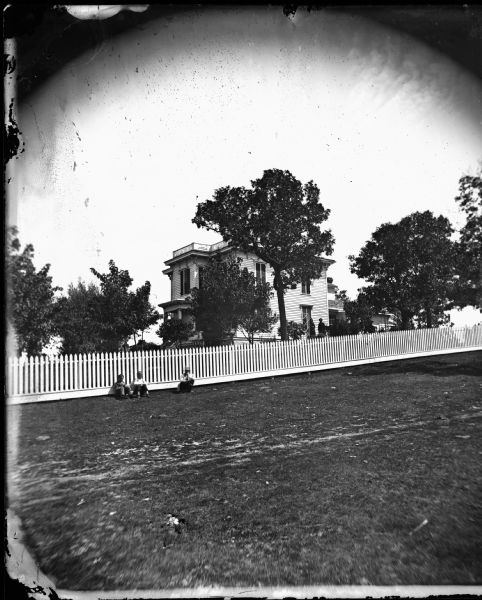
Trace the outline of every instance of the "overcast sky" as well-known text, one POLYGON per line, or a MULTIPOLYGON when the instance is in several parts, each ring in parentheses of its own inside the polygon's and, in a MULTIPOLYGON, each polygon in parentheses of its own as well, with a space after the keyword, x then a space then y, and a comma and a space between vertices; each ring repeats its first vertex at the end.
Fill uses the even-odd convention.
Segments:
POLYGON ((173 250, 191 242, 213 243, 220 239, 214 233, 200 230, 191 223, 198 202, 209 199, 217 187, 247 185, 267 168, 287 169, 303 182, 312 180, 320 187, 322 203, 332 211, 326 226, 332 229, 336 242, 329 275, 353 297, 362 283, 350 274, 347 256, 357 252, 379 224, 397 220, 418 209, 446 215, 456 226, 462 223, 455 200, 460 175, 474 171, 482 157, 482 83, 459 65, 411 37, 360 17, 325 10, 285 17, 279 7, 236 8, 199 9, 145 23, 141 28, 105 41, 63 68, 17 108, 26 151, 14 162, 9 219, 19 227, 21 241, 34 243, 38 267, 49 261, 55 284, 66 287, 80 278, 91 281, 90 267, 106 272, 109 259, 130 272, 136 286, 150 280, 155 304, 169 300, 169 279, 161 273, 173 250))

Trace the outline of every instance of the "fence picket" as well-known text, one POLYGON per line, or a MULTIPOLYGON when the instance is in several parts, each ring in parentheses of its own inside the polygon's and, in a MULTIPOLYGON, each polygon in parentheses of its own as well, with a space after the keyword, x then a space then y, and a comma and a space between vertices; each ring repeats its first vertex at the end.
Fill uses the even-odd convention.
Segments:
POLYGON ((38 385, 39 393, 45 393, 45 376, 46 360, 47 360, 45 356, 41 355, 39 358, 39 380, 38 385))

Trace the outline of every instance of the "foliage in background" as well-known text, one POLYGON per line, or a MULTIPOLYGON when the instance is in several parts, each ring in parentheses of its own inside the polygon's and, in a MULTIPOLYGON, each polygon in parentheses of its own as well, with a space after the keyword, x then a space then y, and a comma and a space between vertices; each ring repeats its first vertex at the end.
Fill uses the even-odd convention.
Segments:
POLYGON ((157 344, 153 342, 148 342, 142 339, 135 344, 131 346, 129 346, 128 351, 131 352, 143 351, 158 350, 162 348, 162 344, 157 344))
POLYGON ((469 305, 482 308, 482 169, 479 169, 478 175, 473 176, 465 175, 459 181, 459 194, 455 200, 465 214, 466 221, 460 232, 460 238, 457 245, 458 267, 458 279, 454 295, 457 306, 461 307, 469 305))
POLYGON ((52 286, 52 278, 49 274, 50 264, 44 265, 38 272, 33 264, 34 250, 33 245, 27 244, 21 251, 21 244, 18 238, 18 230, 14 226, 7 229, 6 265, 7 293, 7 318, 14 329, 17 342, 17 349, 19 353, 25 352, 30 355, 39 354, 48 343, 55 333, 55 320, 56 308, 55 293, 62 288, 52 286))
MULTIPOLYGON (((306 331, 306 326, 302 323, 298 323, 294 321, 289 321, 287 324, 287 340, 299 340, 305 335, 306 331)), ((279 335, 281 335, 281 328, 278 328, 279 335)))
POLYGON ((346 319, 346 328, 347 334, 370 333, 374 332, 375 328, 372 322, 376 312, 366 293, 360 290, 357 297, 354 301, 348 297, 344 289, 337 294, 337 298, 343 301, 344 310, 346 319))
POLYGON ((141 334, 141 340, 143 340, 144 332, 159 321, 160 315, 154 306, 149 302, 151 287, 150 281, 146 281, 143 285, 135 290, 131 295, 130 317, 132 330, 132 335, 134 339, 134 343, 137 344, 137 336, 141 334))
POLYGON ((206 344, 211 345, 220 343, 231 337, 239 327, 251 343, 255 334, 261 332, 269 332, 277 319, 271 312, 269 301, 272 293, 269 284, 256 281, 254 274, 240 269, 240 259, 235 259, 231 256, 222 261, 219 257, 211 259, 203 271, 202 288, 193 288, 190 299, 191 305, 190 312, 195 320, 197 330, 203 332, 203 338, 206 344))
POLYGON ((133 281, 127 270, 119 270, 114 261, 109 260, 109 273, 102 274, 92 267, 91 271, 100 282, 101 298, 97 306, 97 316, 101 345, 100 351, 117 351, 131 336, 133 330, 130 311, 131 305, 131 296, 129 289, 133 281))
POLYGON ((177 318, 171 318, 164 321, 157 330, 156 334, 164 340, 162 345, 164 348, 174 346, 178 347, 181 343, 188 340, 193 333, 194 329, 192 323, 183 321, 177 318))
POLYGON ((260 281, 256 281, 254 274, 244 269, 239 272, 238 293, 239 295, 238 300, 239 304, 238 317, 238 327, 252 345, 255 335, 261 333, 269 333, 274 325, 278 320, 277 315, 272 313, 270 305, 270 300, 273 295, 272 289, 269 283, 260 281))
POLYGON ((316 328, 314 322, 312 318, 310 318, 308 330, 309 337, 312 338, 316 337, 316 328))
POLYGON ((435 326, 445 319, 444 311, 452 307, 450 298, 453 294, 456 272, 456 255, 455 244, 451 240, 452 228, 447 218, 442 216, 436 217, 429 211, 412 213, 395 224, 387 223, 379 226, 357 256, 350 256, 350 270, 373 285, 362 289, 369 303, 378 310, 386 309, 391 312, 399 311, 402 329, 409 328, 416 316, 421 325, 429 327, 435 326))
POLYGON ((100 273, 95 268, 90 269, 100 282, 101 295, 98 303, 96 316, 98 323, 100 342, 99 351, 116 351, 127 343, 128 339, 132 336, 135 342, 138 333, 159 320, 160 316, 149 301, 150 283, 146 282, 142 287, 133 292, 129 290, 133 280, 130 276, 128 271, 119 269, 113 260, 109 260, 109 273, 100 273))
POLYGON ((101 293, 98 287, 93 283, 87 284, 79 280, 76 286, 70 284, 67 290, 67 295, 58 300, 58 311, 56 317, 56 331, 62 340, 61 351, 67 354, 97 352, 102 346, 102 339, 99 324, 98 312, 101 301, 101 293))
POLYGON ((346 320, 335 320, 329 327, 329 332, 331 337, 347 335, 350 333, 348 324, 346 320))
POLYGON ((274 276, 274 287, 278 299, 281 339, 288 339, 284 297, 285 291, 290 285, 306 279, 318 279, 325 266, 320 254, 332 254, 334 239, 330 230, 322 231, 320 227, 331 213, 319 202, 319 188, 311 181, 303 185, 288 170, 271 169, 265 170, 262 177, 251 182, 251 188, 225 186, 216 190, 212 199, 198 204, 193 223, 217 232, 232 246, 246 252, 252 252, 272 267, 274 276))

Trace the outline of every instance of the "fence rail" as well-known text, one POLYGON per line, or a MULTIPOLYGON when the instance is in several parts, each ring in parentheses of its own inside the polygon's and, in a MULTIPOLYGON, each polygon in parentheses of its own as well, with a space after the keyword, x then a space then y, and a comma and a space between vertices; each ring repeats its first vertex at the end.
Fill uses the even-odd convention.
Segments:
POLYGON ((315 370, 330 366, 368 362, 447 352, 482 349, 482 325, 467 328, 447 328, 400 331, 345 336, 298 341, 276 342, 239 346, 199 347, 126 353, 105 353, 70 355, 49 357, 10 357, 7 361, 7 396, 12 400, 32 401, 91 395, 106 395, 119 373, 123 373, 127 382, 132 381, 137 371, 141 369, 152 390, 173 387, 173 383, 179 381, 184 366, 189 366, 198 383, 209 383, 215 380, 232 380, 315 370))

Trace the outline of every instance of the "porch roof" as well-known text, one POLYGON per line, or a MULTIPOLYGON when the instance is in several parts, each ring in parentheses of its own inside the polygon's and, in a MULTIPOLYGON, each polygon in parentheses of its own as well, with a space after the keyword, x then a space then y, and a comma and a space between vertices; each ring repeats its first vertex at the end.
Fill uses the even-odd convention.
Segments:
POLYGON ((183 299, 177 299, 169 301, 159 304, 158 306, 164 309, 165 312, 169 312, 170 310, 174 310, 178 309, 187 308, 190 304, 187 300, 183 299))

